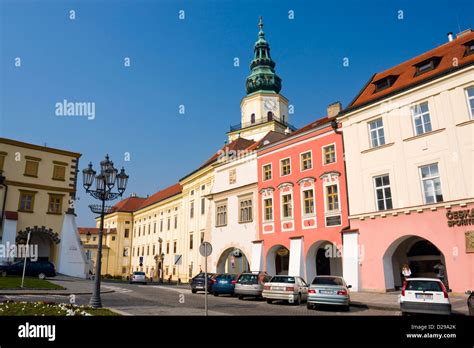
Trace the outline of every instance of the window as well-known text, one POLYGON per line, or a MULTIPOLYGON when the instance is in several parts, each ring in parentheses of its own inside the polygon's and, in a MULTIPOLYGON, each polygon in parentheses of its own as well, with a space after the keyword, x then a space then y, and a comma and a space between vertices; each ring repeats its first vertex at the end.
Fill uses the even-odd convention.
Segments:
POLYGON ((160 223, 160 232, 163 232, 163 221, 161 218, 160 223))
POLYGON ((374 148, 385 144, 384 130, 383 126, 383 122, 382 118, 380 118, 369 122, 369 131, 370 135, 371 147, 374 148))
POLYGON ((61 181, 65 181, 66 166, 64 165, 54 164, 53 169, 53 174, 52 179, 55 180, 61 181))
POLYGON ((432 164, 420 167, 421 178, 422 182, 423 190, 424 194, 425 204, 435 203, 439 202, 443 202, 443 198, 442 194, 441 185, 438 167, 437 163, 432 164))
POLYGON ((178 225, 178 217, 176 214, 174 217, 174 229, 177 229, 178 225))
POLYGON ((273 114, 270 110, 267 114, 267 119, 268 121, 272 121, 273 119, 273 114))
POLYGON ((428 102, 423 102, 423 103, 413 106, 411 110, 415 129, 415 134, 420 135, 431 131, 432 129, 429 110, 428 106, 428 102))
POLYGON ((166 265, 165 270, 166 275, 169 275, 169 266, 167 266, 166 265))
POLYGON ((151 246, 147 245, 147 255, 151 254, 149 253, 150 251, 150 247, 151 246))
POLYGON ((37 160, 26 160, 25 169, 24 175, 26 176, 37 177, 38 175, 39 161, 37 160))
POLYGON ((155 245, 153 245, 152 250, 152 255, 155 255, 155 251, 156 251, 155 245))
POLYGON ((324 164, 326 165, 332 163, 334 163, 336 160, 335 145, 333 144, 323 147, 324 164))
POLYGON ((148 224, 148 234, 152 233, 151 232, 151 224, 148 224))
POLYGON ((4 163, 6 154, 8 153, 5 152, 0 152, 0 171, 3 171, 4 163))
POLYGON ((190 236, 189 245, 189 249, 192 250, 193 248, 193 235, 191 232, 190 236))
POLYGON ((93 236, 92 240, 95 242, 97 238, 96 236, 93 236))
POLYGON ((128 248, 123 248, 123 255, 124 257, 128 256, 128 252, 129 252, 128 248))
POLYGON ((428 59, 414 65, 416 67, 416 71, 415 76, 417 76, 427 72, 435 69, 438 65, 441 59, 440 57, 433 57, 428 59))
POLYGON ((393 208, 392 201, 390 183, 389 176, 390 175, 387 174, 383 175, 374 177, 374 181, 376 198, 377 210, 381 211, 382 210, 387 210, 393 208))
POLYGON ((251 118, 251 124, 254 124, 255 122, 255 114, 253 113, 252 112, 251 116, 250 120, 251 118))
POLYGON ((171 243, 167 242, 166 247, 166 254, 169 254, 170 250, 170 244, 171 243))
POLYGON ((328 211, 332 211, 339 210, 338 191, 337 185, 328 185, 330 186, 326 186, 326 195, 327 207, 328 211))
POLYGON ((124 238, 129 238, 130 229, 129 231, 129 229, 125 229, 124 232, 124 238))
POLYGON ((201 191, 204 191, 206 186, 207 185, 202 185, 201 187, 201 191))
POLYGON ((301 170, 307 170, 312 168, 312 159, 311 152, 307 152, 302 154, 301 155, 301 170))
POLYGON ((282 210, 283 218, 292 218, 292 195, 290 194, 285 194, 283 195, 282 196, 282 210))
POLYGON ((272 177, 271 163, 263 166, 263 180, 270 180, 272 177))
POLYGON ((201 232, 201 236, 200 241, 201 245, 204 241, 204 232, 201 232))
POLYGON ((141 230, 141 226, 139 226, 138 229, 138 235, 140 238, 141 230))
POLYGON ((273 219, 273 199, 271 198, 268 198, 264 199, 264 220, 267 221, 272 221, 273 219))
POLYGON ((36 192, 34 191, 26 191, 20 190, 20 193, 19 206, 18 210, 22 212, 33 212, 34 206, 34 200, 36 192))
POLYGON ((216 204, 216 227, 221 226, 225 226, 227 223, 227 204, 225 203, 218 203, 220 204, 216 204))
POLYGON ((201 215, 204 215, 205 213, 205 198, 202 198, 201 201, 201 215))
POLYGON ((308 215, 314 214, 314 193, 313 189, 310 189, 308 190, 303 191, 304 215, 308 215))
POLYGON ((156 233, 156 220, 154 223, 154 233, 156 233))
POLYGON ((279 175, 283 176, 291 174, 291 169, 290 158, 287 158, 280 161, 280 170, 281 174, 279 175))
POLYGON ((111 240, 112 238, 112 241, 115 241, 116 237, 114 236, 112 236, 111 240))
POLYGON ((194 216, 194 202, 193 200, 190 204, 190 218, 193 218, 194 216))
MULTIPOLYGON (((474 86, 472 86, 466 89, 466 94, 468 102, 468 106, 470 113, 471 120, 472 119, 474 119, 474 86)), ((1 171, 1 167, 0 165, 0 169, 1 171)), ((1 156, 0 158, 1 160, 1 156)))
POLYGON ((394 82, 397 80, 398 76, 399 75, 390 75, 386 77, 374 82, 375 87, 375 91, 373 92, 375 93, 390 87, 393 86, 394 82))
POLYGON ((168 217, 167 220, 167 230, 169 231, 171 227, 171 217, 168 217))
POLYGON ((61 214, 61 210, 62 206, 63 195, 53 194, 49 194, 48 211, 48 213, 53 214, 61 214))
POLYGON ((177 267, 173 266, 172 274, 173 276, 176 275, 176 268, 177 267))
POLYGON ((472 40, 470 41, 465 43, 462 45, 466 46, 466 50, 465 51, 464 56, 468 56, 469 55, 474 54, 474 40, 472 40))
POLYGON ((242 223, 250 222, 253 220, 252 209, 252 199, 241 199, 239 203, 239 222, 242 223))
POLYGON ((176 253, 177 251, 177 243, 176 239, 173 243, 173 253, 176 253))

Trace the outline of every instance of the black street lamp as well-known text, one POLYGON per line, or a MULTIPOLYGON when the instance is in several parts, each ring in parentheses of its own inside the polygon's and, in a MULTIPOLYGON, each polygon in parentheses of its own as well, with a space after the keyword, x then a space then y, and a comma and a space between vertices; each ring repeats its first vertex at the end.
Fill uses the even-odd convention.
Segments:
POLYGON ((129 176, 125 172, 123 166, 119 174, 113 165, 113 162, 109 160, 109 156, 107 154, 105 159, 100 162, 101 171, 97 176, 95 171, 92 167, 92 163, 89 164, 87 168, 83 170, 83 185, 86 191, 93 197, 101 201, 101 205, 89 205, 92 212, 100 215, 100 222, 98 246, 97 250, 96 269, 94 279, 94 283, 93 294, 90 301, 91 307, 96 308, 102 307, 100 294, 101 272, 102 244, 104 225, 104 217, 106 212, 109 212, 111 207, 105 205, 106 201, 114 200, 122 196, 126 188, 129 176), (92 191, 91 187, 95 179, 96 189, 92 191), (116 184, 118 192, 111 192, 116 184))

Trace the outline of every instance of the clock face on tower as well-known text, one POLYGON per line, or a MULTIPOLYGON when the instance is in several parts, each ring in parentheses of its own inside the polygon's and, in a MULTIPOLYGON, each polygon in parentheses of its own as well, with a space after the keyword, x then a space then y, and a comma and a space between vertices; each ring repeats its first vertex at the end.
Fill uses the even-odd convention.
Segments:
POLYGON ((277 108, 277 104, 275 100, 269 98, 264 100, 264 107, 266 111, 270 111, 275 112, 277 108))

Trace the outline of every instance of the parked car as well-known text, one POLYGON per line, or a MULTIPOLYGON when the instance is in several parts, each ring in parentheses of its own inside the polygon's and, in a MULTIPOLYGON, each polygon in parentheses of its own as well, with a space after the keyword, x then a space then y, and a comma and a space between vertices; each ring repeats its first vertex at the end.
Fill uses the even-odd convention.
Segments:
POLYGON ((409 278, 404 282, 399 300, 402 315, 413 313, 442 314, 447 315, 451 314, 451 305, 449 300, 448 291, 440 279, 430 278, 409 278))
POLYGON ((468 307, 470 316, 474 316, 474 291, 470 290, 465 292, 467 293, 465 294, 469 295, 467 302, 468 307))
MULTIPOLYGON (((197 293, 197 291, 205 291, 205 274, 206 273, 202 272, 197 275, 193 277, 190 284, 192 293, 197 293)), ((207 273, 208 280, 207 281, 207 291, 212 294, 213 282, 213 278, 214 278, 216 274, 212 273, 207 273)))
POLYGON ((307 300, 308 292, 308 286, 306 282, 300 277, 282 275, 278 275, 272 277, 270 281, 264 284, 262 295, 270 305, 274 300, 282 300, 299 305, 303 302, 307 300))
POLYGON ((238 279, 235 285, 234 292, 238 297, 241 301, 245 297, 253 297, 262 298, 262 294, 264 283, 270 281, 271 277, 265 272, 247 272, 241 274, 238 279))
MULTIPOLYGON (((34 261, 27 260, 25 271, 25 276, 33 277, 37 277, 40 279, 44 279, 47 277, 55 277, 56 273, 55 266, 51 262, 47 261, 34 261)), ((10 264, 6 264, 0 265, 0 274, 3 276, 11 275, 20 276, 23 274, 24 262, 23 260, 10 264)))
POLYGON ((136 271, 132 273, 129 283, 131 284, 136 283, 140 283, 146 285, 147 283, 146 276, 145 272, 136 271))
POLYGON ((234 291, 235 285, 237 281, 238 275, 234 274, 224 273, 226 274, 217 274, 213 279, 212 290, 213 296, 217 296, 221 294, 227 294, 234 295, 234 291))
POLYGON ((347 312, 350 307, 350 291, 351 285, 347 285, 343 278, 338 276, 316 276, 310 286, 308 291, 307 306, 308 309, 313 309, 317 305, 323 304, 324 305, 333 305, 342 306, 347 312))

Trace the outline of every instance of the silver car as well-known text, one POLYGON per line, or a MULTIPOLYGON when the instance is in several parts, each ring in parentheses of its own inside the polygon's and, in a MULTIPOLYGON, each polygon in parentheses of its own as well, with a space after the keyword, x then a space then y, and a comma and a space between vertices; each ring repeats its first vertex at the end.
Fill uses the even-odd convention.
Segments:
POLYGON ((312 309, 318 304, 342 306, 347 311, 349 310, 350 302, 350 291, 351 285, 347 285, 342 277, 334 276, 316 276, 310 286, 308 291, 307 308, 312 309))
POLYGON ((135 271, 137 272, 133 272, 130 278, 130 284, 135 283, 147 284, 146 277, 145 273, 143 272, 135 271))
POLYGON ((245 297, 254 297, 261 298, 263 289, 264 283, 269 281, 272 278, 267 273, 263 272, 249 272, 247 273, 242 273, 239 277, 235 285, 234 293, 241 300, 245 297))
POLYGON ((262 295, 266 299, 267 303, 271 304, 275 300, 283 300, 293 304, 300 305, 302 302, 307 300, 308 292, 308 286, 306 282, 300 277, 294 276, 278 275, 273 277, 270 281, 264 284, 262 295))

